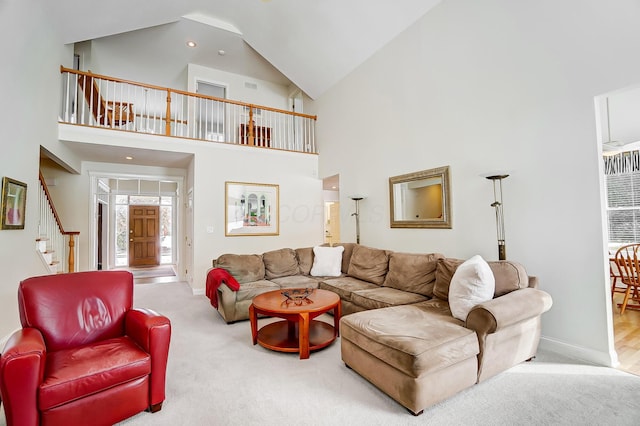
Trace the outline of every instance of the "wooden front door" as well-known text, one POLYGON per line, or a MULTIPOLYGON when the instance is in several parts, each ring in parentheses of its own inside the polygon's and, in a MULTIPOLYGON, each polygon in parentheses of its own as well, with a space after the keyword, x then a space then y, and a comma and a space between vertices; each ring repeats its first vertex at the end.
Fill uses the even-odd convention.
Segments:
POLYGON ((160 261, 160 235, 159 231, 160 227, 159 206, 146 206, 130 205, 129 208, 129 266, 146 266, 159 265, 160 261))

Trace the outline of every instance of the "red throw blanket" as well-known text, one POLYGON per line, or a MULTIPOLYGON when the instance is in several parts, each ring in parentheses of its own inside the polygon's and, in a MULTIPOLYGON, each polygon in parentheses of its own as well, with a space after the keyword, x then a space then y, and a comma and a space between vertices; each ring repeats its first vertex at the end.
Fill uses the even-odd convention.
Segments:
POLYGON ((236 279, 226 270, 221 268, 213 268, 207 273, 206 284, 206 295, 211 301, 211 305, 217 309, 218 307, 218 301, 217 290, 220 285, 224 283, 233 291, 237 291, 240 289, 240 285, 236 279))

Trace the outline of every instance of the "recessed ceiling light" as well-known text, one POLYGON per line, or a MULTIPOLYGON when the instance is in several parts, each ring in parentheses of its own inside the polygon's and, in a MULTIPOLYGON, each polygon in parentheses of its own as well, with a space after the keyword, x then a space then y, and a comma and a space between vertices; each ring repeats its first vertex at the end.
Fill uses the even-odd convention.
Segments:
POLYGON ((197 44, 193 41, 189 40, 191 41, 187 41, 187 46, 192 48, 196 47, 197 44))
POLYGON ((219 51, 218 49, 218 53, 220 56, 224 56, 226 54, 225 50, 221 49, 219 51))
POLYGON ((131 160, 134 158, 131 156, 126 156, 125 159, 127 160, 131 160))

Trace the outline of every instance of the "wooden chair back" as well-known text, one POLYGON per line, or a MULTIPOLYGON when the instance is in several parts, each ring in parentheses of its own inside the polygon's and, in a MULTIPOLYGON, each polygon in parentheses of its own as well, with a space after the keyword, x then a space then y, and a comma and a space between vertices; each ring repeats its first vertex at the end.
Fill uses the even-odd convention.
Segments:
POLYGON ((627 307, 632 308, 640 307, 640 305, 629 305, 629 299, 640 302, 640 295, 637 288, 640 287, 640 244, 634 243, 620 247, 616 252, 615 257, 615 264, 617 267, 619 275, 619 279, 626 287, 624 299, 620 305, 621 311, 622 315, 627 307))

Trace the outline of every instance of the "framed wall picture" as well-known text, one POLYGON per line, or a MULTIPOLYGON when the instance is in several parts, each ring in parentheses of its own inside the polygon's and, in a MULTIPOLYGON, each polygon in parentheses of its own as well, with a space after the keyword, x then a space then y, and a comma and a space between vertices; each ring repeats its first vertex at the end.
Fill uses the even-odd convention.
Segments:
POLYGON ((279 235, 279 186, 270 184, 233 182, 225 182, 225 236, 268 236, 279 235))
POLYGON ((24 229, 25 221, 26 200, 27 184, 4 176, 2 183, 1 207, 2 211, 1 229, 24 229))

